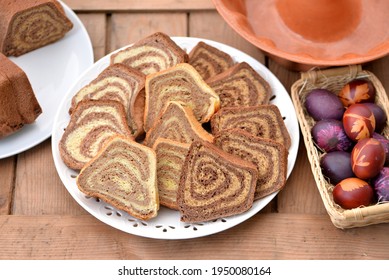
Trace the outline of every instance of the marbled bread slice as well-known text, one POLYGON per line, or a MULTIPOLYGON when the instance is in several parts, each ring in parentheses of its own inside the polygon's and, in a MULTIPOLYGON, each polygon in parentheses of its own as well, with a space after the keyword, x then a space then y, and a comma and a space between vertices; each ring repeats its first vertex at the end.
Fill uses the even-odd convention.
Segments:
POLYGON ((80 191, 91 197, 96 197, 128 213, 137 219, 148 220, 157 216, 159 208, 159 199, 156 181, 156 154, 152 149, 144 146, 134 141, 130 138, 122 136, 113 136, 93 159, 86 164, 81 170, 77 178, 77 184, 80 191))
POLYGON ((181 174, 180 183, 178 190, 177 199, 182 222, 200 222, 209 221, 242 213, 248 210, 252 207, 258 174, 256 168, 253 164, 238 157, 227 153, 210 143, 206 142, 194 141, 191 145, 181 174))
POLYGON ((225 71, 234 65, 234 62, 231 56, 217 48, 210 45, 202 41, 201 41, 189 52, 189 62, 198 72, 202 77, 205 81, 206 80, 216 75, 225 71))
POLYGON ((70 168, 77 170, 81 169, 86 163, 94 157, 108 140, 113 136, 118 134, 133 138, 127 124, 125 111, 123 105, 117 101, 107 100, 87 100, 79 102, 71 116, 70 120, 59 143, 59 149, 61 157, 65 164, 70 168))
POLYGON ((163 138, 177 141, 183 143, 191 144, 195 140, 202 140, 212 142, 213 140, 213 136, 205 130, 197 120, 191 108, 188 106, 171 100, 164 112, 163 111, 155 122, 153 127, 147 132, 143 143, 149 147, 153 146, 158 138, 163 138))
POLYGON ((256 166, 258 173, 258 177, 254 199, 257 200, 282 189, 285 185, 287 172, 287 160, 288 152, 285 147, 281 144, 272 140, 254 136, 246 131, 239 129, 231 129, 227 130, 223 130, 213 139, 216 146, 229 153, 238 156, 244 160, 250 161, 256 166))
POLYGON ((219 109, 220 103, 219 97, 204 81, 196 70, 190 64, 182 63, 163 71, 153 74, 147 75, 145 89, 146 97, 144 125, 146 133, 153 125, 160 113, 164 111, 170 101, 177 101, 187 105, 192 109, 197 120, 201 123, 208 122, 212 115, 219 109))

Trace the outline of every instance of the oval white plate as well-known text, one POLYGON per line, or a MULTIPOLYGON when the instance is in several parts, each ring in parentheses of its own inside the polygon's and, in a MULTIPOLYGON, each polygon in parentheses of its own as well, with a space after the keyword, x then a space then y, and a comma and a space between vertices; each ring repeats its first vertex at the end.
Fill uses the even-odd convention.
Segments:
MULTIPOLYGON (((253 216, 269 203, 277 194, 277 192, 255 202, 250 210, 242 214, 210 222, 191 224, 181 222, 179 212, 161 207, 157 217, 148 221, 142 221, 134 218, 123 211, 119 210, 104 202, 86 196, 77 189, 76 180, 77 173, 67 167, 62 161, 58 149, 58 145, 63 133, 69 122, 69 116, 68 111, 72 97, 76 94, 78 90, 95 78, 99 73, 109 65, 110 54, 97 62, 79 78, 69 91, 63 101, 55 118, 52 136, 52 151, 56 168, 62 181, 69 192, 78 203, 94 216, 103 222, 113 227, 128 233, 145 237, 161 239, 182 239, 200 237, 223 231, 244 221, 253 216)), ((293 104, 286 90, 276 77, 263 65, 248 55, 232 47, 216 42, 199 38, 173 37, 172 39, 181 47, 188 52, 201 40, 231 55, 236 62, 245 61, 251 65, 262 77, 268 81, 275 96, 270 102, 278 106, 283 116, 292 140, 292 144, 289 151, 287 176, 289 177, 295 163, 299 142, 299 128, 293 104)))
POLYGON ((61 2, 69 19, 71 20, 74 26, 61 40, 49 45, 17 57, 8 57, 15 63, 24 70, 31 84, 37 99, 42 109, 42 113, 33 124, 26 125, 14 134, 0 140, 0 159, 20 153, 35 146, 51 136, 54 117, 62 100, 75 80, 77 80, 82 73, 93 64, 94 60, 92 45, 88 34, 82 23, 76 15, 71 9, 61 2))

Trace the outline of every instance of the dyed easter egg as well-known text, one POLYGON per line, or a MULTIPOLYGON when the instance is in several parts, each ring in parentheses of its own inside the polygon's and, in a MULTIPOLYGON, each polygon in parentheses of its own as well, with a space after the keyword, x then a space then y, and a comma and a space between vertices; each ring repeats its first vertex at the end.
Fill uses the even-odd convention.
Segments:
POLYGON ((369 206, 373 202, 374 196, 374 191, 372 187, 365 181, 358 178, 346 178, 340 182, 334 187, 333 192, 333 198, 335 203, 336 203, 344 209, 351 209, 356 208, 362 206, 369 206))
POLYGON ((349 139, 344 131, 342 122, 337 120, 322 120, 315 123, 311 130, 312 137, 317 147, 326 152, 339 151, 350 151, 355 143, 349 139))
POLYGON ((346 84, 340 91, 338 96, 343 105, 347 107, 353 104, 369 102, 374 102, 375 97, 376 93, 373 85, 370 81, 361 79, 355 79, 346 84))
POLYGON ((375 119, 374 115, 370 109, 366 105, 362 104, 354 104, 347 108, 343 116, 343 124, 345 132, 350 139, 354 141, 358 141, 362 139, 371 137, 375 129, 375 119))
POLYGON ((378 202, 389 202, 389 167, 384 167, 380 172, 372 181, 372 185, 377 195, 378 202))
POLYGON ((384 148, 382 144, 377 140, 373 138, 364 138, 357 143, 354 147, 351 153, 351 166, 354 173, 358 178, 363 179, 369 179, 375 177, 380 171, 383 167, 385 162, 386 157, 384 148))
POLYGON ((375 131, 379 133, 382 132, 385 126, 387 121, 387 117, 385 112, 384 111, 381 107, 374 103, 364 103, 364 105, 368 106, 368 107, 372 112, 375 118, 376 125, 375 126, 375 131))
POLYGON ((351 155, 349 152, 341 151, 334 151, 329 153, 325 153, 320 159, 320 164, 321 170, 324 176, 329 179, 331 184, 335 185, 344 179, 351 177, 355 177, 351 167, 351 155))
POLYGON ((341 120, 344 112, 345 111, 344 107, 339 99, 337 95, 328 90, 324 89, 314 89, 307 94, 305 102, 305 106, 308 113, 313 119, 317 121, 327 119, 334 119, 341 120))

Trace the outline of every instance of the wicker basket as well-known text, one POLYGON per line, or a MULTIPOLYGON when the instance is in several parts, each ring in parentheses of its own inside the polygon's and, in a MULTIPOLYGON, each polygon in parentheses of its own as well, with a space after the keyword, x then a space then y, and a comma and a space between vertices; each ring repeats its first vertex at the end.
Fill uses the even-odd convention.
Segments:
MULTIPOLYGON (((315 122, 308 114, 304 105, 306 96, 313 88, 325 88, 337 94, 343 86, 348 82, 356 78, 364 78, 370 80, 374 85, 376 89, 376 99, 375 103, 381 106, 381 107, 389 117, 389 108, 388 97, 380 81, 371 72, 363 70, 359 64, 350 66, 320 70, 313 70, 301 74, 301 79, 295 82, 291 88, 292 98, 296 111, 311 167, 317 186, 326 209, 334 225, 339 228, 346 228, 361 227, 374 224, 389 222, 389 203, 384 203, 348 210, 343 209, 333 201, 332 192, 334 186, 323 176, 320 166, 320 158, 323 154, 320 150, 316 148, 311 136, 311 129, 315 122)), ((388 138, 389 134, 389 126, 387 122, 382 134, 388 138)))

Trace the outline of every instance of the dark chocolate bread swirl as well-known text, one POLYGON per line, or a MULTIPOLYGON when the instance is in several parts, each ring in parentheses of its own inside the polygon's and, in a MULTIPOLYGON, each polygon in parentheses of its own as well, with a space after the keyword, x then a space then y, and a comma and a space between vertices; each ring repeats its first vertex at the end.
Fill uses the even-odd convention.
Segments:
POLYGON ((0 12, 0 51, 7 56, 18 56, 39 48, 57 41, 65 36, 66 33, 72 29, 73 23, 67 18, 61 5, 58 1, 52 0, 2 0, 0 12))
POLYGON ((145 98, 140 94, 144 89, 145 79, 145 75, 138 71, 123 64, 118 63, 111 65, 106 68, 92 81, 77 92, 72 99, 70 114, 75 106, 82 100, 112 100, 120 102, 124 106, 127 116, 128 124, 135 138, 136 137, 143 132, 143 117, 140 119, 136 114, 135 102, 137 98, 145 98))
POLYGON ((241 107, 225 107, 218 111, 211 119, 211 128, 214 135, 225 129, 237 128, 242 129, 256 136, 273 140, 283 144, 289 150, 291 143, 291 139, 283 119, 277 106, 270 104, 269 105, 265 105, 241 107))
POLYGON ((204 42, 200 41, 191 51, 189 54, 189 63, 197 70, 204 80, 208 80, 207 79, 225 71, 234 65, 234 61, 230 55, 204 42))
POLYGON ((171 101, 168 105, 165 111, 159 116, 154 125, 146 134, 143 144, 152 147, 158 138, 163 138, 177 141, 183 143, 191 144, 195 140, 202 140, 212 142, 213 140, 213 136, 205 130, 195 117, 191 108, 177 102, 171 101))
POLYGON ((91 197, 96 197, 128 213, 137 219, 147 220, 157 216, 159 205, 158 191, 156 181, 156 156, 153 150, 138 143, 129 138, 121 136, 113 136, 109 141, 93 159, 84 166, 77 178, 77 184, 80 191, 91 197))
POLYGON ((181 173, 186 156, 189 150, 190 144, 187 144, 167 139, 159 138, 155 143, 153 147, 157 156, 157 181, 160 204, 169 208, 176 210, 178 210, 177 197, 177 192, 181 173))
POLYGON ((127 125, 126 116, 123 105, 117 101, 105 100, 87 100, 79 102, 74 111, 62 137, 59 143, 59 148, 61 157, 65 164, 70 168, 77 170, 81 169, 88 161, 92 159, 112 136, 119 134, 132 138, 131 133, 127 125))
POLYGON ((272 140, 253 136, 253 135, 243 130, 237 129, 231 129, 229 130, 223 130, 215 137, 214 142, 216 146, 229 153, 238 156, 244 160, 250 161, 257 167, 258 177, 254 199, 256 200, 282 189, 286 183, 287 167, 287 157, 288 153, 285 147, 281 144, 272 140))
POLYGON ((0 138, 2 138, 12 134, 19 130, 26 124, 30 124, 34 122, 42 112, 42 109, 37 100, 28 78, 24 71, 20 68, 7 57, 0 53, 0 138))
POLYGON ((145 89, 146 97, 144 126, 146 132, 153 126, 155 121, 158 117, 165 109, 170 101, 177 101, 187 105, 193 110, 197 120, 201 123, 208 122, 211 117, 219 107, 219 97, 204 81, 196 70, 190 64, 182 63, 160 72, 152 74, 146 76, 146 82, 145 89))
POLYGON ((211 78, 206 81, 214 90, 219 95, 221 104, 221 108, 235 106, 252 106, 268 104, 271 96, 271 88, 267 81, 258 74, 250 65, 245 62, 242 62, 237 64, 225 71, 211 78))
POLYGON ((185 161, 178 190, 177 199, 181 216, 181 221, 186 222, 202 222, 230 216, 242 213, 248 210, 252 207, 258 174, 255 166, 251 163, 223 151, 210 143, 196 141, 192 143, 185 161))
POLYGON ((111 55, 111 64, 118 63, 123 63, 142 72, 146 75, 164 70, 180 63, 188 62, 188 54, 183 50, 167 35, 161 32, 157 32, 144 38, 132 45, 111 55))

